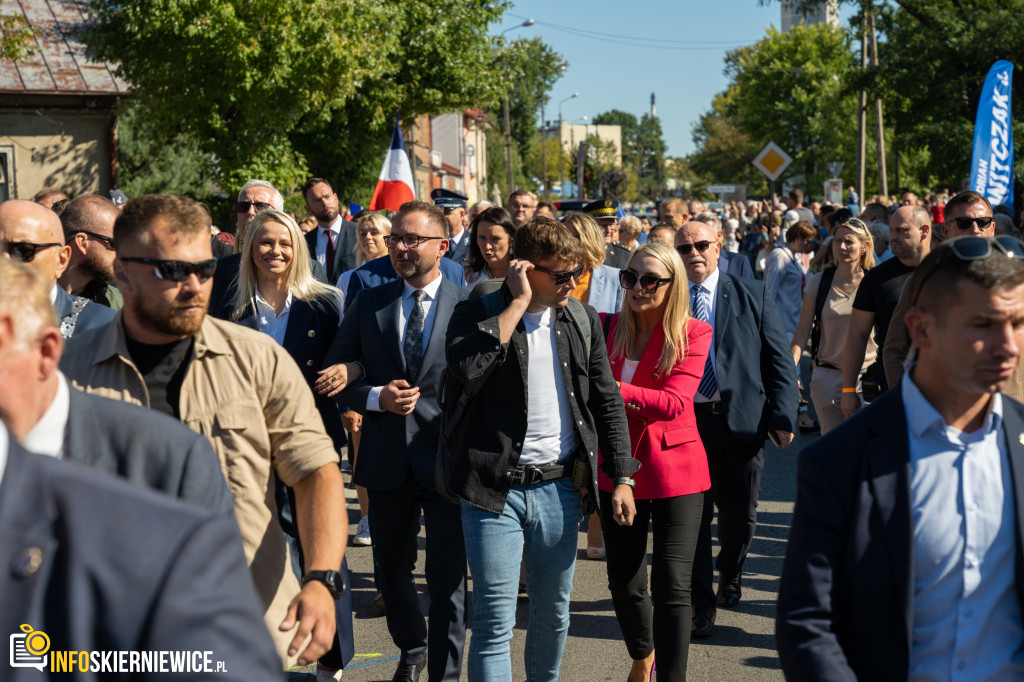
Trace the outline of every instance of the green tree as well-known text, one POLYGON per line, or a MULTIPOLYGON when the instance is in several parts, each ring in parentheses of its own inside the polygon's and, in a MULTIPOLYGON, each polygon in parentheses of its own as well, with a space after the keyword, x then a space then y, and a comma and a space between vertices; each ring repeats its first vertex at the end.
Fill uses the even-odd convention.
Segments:
POLYGON ((81 36, 96 58, 120 64, 119 73, 132 85, 132 95, 154 130, 181 130, 209 160, 211 174, 223 188, 233 189, 252 176, 268 179, 283 189, 295 188, 314 167, 319 174, 332 174, 337 185, 366 180, 369 166, 379 165, 397 109, 407 116, 456 110, 472 103, 496 101, 494 63, 486 30, 507 6, 502 0, 407 0, 401 3, 383 3, 372 0, 329 1, 257 0, 199 3, 188 0, 160 0, 154 3, 125 3, 114 0, 93 0, 90 4, 92 19, 84 28, 81 36))
MULTIPOLYGON (((539 112, 542 100, 546 101, 547 94, 568 65, 566 60, 542 41, 539 36, 528 40, 517 40, 496 54, 498 65, 508 87, 512 139, 518 148, 520 158, 527 158, 537 136, 539 112)), ((492 120, 501 121, 502 117, 500 109, 492 113, 492 120)))
POLYGON ((667 146, 663 138, 660 120, 645 113, 639 120, 635 115, 616 109, 596 115, 593 121, 594 125, 617 125, 621 127, 622 145, 622 169, 631 171, 637 181, 634 199, 642 197, 654 200, 661 195, 664 184, 664 156, 667 146))
POLYGON ((34 42, 37 32, 29 26, 23 12, 6 15, 0 15, 0 60, 10 60, 15 61, 23 59, 34 53, 37 49, 34 42))
POLYGON ((751 163, 763 145, 751 139, 749 135, 739 129, 737 121, 729 111, 736 109, 729 104, 730 93, 735 93, 736 85, 730 85, 729 89, 713 98, 710 110, 704 113, 692 127, 692 138, 698 151, 690 157, 692 172, 706 182, 698 184, 744 183, 748 185, 748 193, 767 194, 768 187, 767 180, 751 163))

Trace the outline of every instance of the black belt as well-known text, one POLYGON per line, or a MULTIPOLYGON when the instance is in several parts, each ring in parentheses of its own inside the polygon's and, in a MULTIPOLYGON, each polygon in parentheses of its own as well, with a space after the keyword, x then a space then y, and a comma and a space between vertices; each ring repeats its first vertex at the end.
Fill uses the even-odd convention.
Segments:
POLYGON ((518 467, 509 469, 505 475, 507 480, 513 485, 530 485, 539 482, 554 480, 571 476, 573 471, 573 463, 562 465, 549 465, 518 467))
POLYGON ((835 366, 828 363, 823 362, 815 361, 816 366, 830 369, 840 371, 840 368, 835 366))
POLYGON ((694 407, 695 411, 709 412, 715 414, 724 414, 724 409, 722 401, 710 401, 708 402, 695 402, 694 407))

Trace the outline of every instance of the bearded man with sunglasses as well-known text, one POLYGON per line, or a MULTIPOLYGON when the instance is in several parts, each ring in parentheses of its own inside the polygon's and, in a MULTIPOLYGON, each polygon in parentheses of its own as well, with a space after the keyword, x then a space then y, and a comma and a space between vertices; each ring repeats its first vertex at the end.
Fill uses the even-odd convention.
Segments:
POLYGON ((1024 520, 1024 405, 1000 394, 1018 366, 1024 344, 1024 246, 1013 237, 956 237, 936 248, 915 270, 905 322, 919 357, 891 390, 802 452, 799 457, 796 502, 779 591, 775 638, 784 674, 792 680, 1007 680, 1024 678, 1024 568, 1020 565, 1024 520))
POLYGON ((115 275, 126 305, 111 322, 90 331, 62 357, 61 368, 74 387, 87 392, 146 406, 170 415, 210 439, 230 486, 245 555, 264 610, 264 619, 286 668, 315 661, 330 648, 335 632, 334 600, 342 586, 339 572, 347 534, 343 484, 337 454, 316 409, 312 393, 292 357, 270 337, 240 325, 217 320, 205 315, 217 262, 212 256, 207 216, 199 206, 187 198, 168 195, 149 195, 128 201, 114 225, 115 275), (295 491, 297 518, 307 570, 301 584, 289 567, 290 557, 278 520, 273 491, 275 474, 295 491))
POLYGON ((60 331, 66 342, 70 341, 75 334, 108 323, 114 316, 114 311, 107 307, 68 293, 57 283, 70 262, 71 248, 65 245, 63 230, 59 217, 51 210, 39 204, 25 200, 10 200, 0 204, 0 239, 3 243, 3 252, 5 256, 24 263, 41 274, 44 280, 50 287, 50 297, 60 320, 60 331))
POLYGON ((792 442, 798 403, 797 378, 782 321, 772 296, 761 281, 729 275, 718 270, 720 249, 715 228, 702 222, 687 222, 677 231, 674 242, 687 270, 693 316, 712 325, 713 337, 703 378, 694 400, 697 425, 708 459, 712 487, 704 495, 704 505, 696 548, 692 581, 693 637, 702 638, 712 635, 718 606, 734 608, 742 597, 742 567, 756 528, 756 507, 764 461, 764 442, 769 437, 781 448, 792 442), (716 563, 719 574, 717 595, 713 588, 711 522, 716 505, 718 510, 718 534, 720 550, 716 563))

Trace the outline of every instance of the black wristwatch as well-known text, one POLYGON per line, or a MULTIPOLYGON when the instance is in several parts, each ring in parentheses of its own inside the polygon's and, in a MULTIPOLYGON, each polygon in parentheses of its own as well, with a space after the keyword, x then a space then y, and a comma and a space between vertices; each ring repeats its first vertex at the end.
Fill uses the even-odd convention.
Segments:
POLYGON ((311 581, 319 581, 325 585, 334 599, 338 599, 344 591, 344 584, 342 576, 339 571, 329 570, 314 570, 306 573, 301 582, 302 586, 311 581))

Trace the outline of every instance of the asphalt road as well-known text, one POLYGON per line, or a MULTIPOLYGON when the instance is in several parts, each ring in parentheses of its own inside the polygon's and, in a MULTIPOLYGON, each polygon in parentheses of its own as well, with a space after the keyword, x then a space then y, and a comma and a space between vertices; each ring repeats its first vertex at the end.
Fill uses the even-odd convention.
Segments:
MULTIPOLYGON (((758 514, 758 529, 745 566, 743 600, 736 610, 719 609, 715 631, 710 638, 691 643, 688 674, 691 680, 782 680, 773 636, 776 593, 793 506, 797 452, 818 435, 799 436, 790 447, 780 451, 769 443, 758 514)), ((623 680, 629 667, 629 659, 611 605, 604 562, 585 560, 586 536, 582 529, 578 537, 579 557, 575 575, 569 636, 561 666, 562 681, 623 680)), ((356 657, 344 671, 344 679, 353 682, 391 680, 399 653, 388 634, 382 613, 373 608, 374 593, 370 547, 350 547, 347 556, 353 575, 354 616, 356 657)), ((528 603, 524 598, 519 604, 517 625, 512 642, 513 680, 524 680, 523 653, 528 603)), ((416 578, 421 590, 421 600, 426 600, 423 566, 423 536, 421 532, 416 578)), ((360 515, 353 491, 349 490, 349 510, 352 534, 360 515)), ((290 674, 293 680, 313 679, 298 669, 290 674)))

